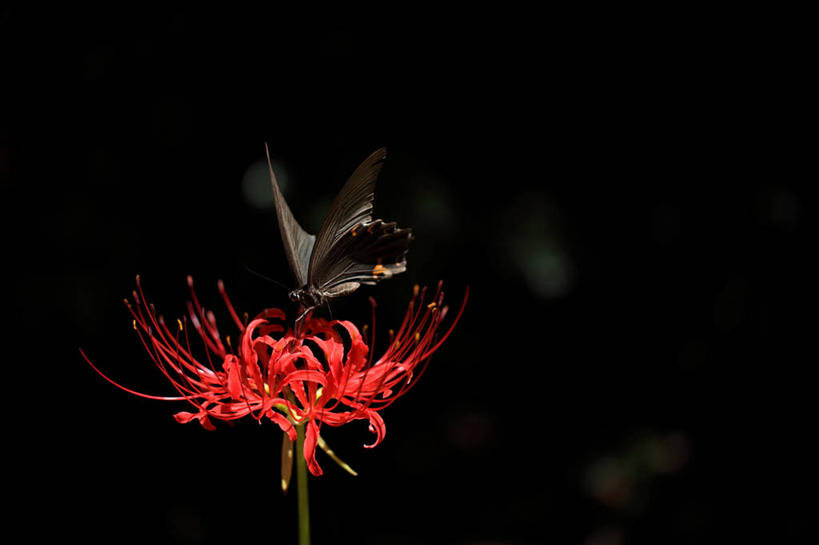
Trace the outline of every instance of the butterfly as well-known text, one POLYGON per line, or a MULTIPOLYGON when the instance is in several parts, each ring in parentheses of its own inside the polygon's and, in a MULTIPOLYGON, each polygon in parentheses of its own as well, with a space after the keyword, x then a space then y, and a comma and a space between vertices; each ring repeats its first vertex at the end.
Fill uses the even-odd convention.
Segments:
POLYGON ((362 284, 372 285, 406 270, 406 255, 413 236, 410 228, 398 228, 396 222, 385 222, 380 219, 373 220, 372 215, 375 182, 386 158, 386 151, 383 147, 373 153, 359 165, 341 189, 316 235, 308 234, 296 221, 279 188, 270 160, 269 149, 265 146, 279 228, 289 266, 299 287, 289 292, 289 298, 303 307, 297 323, 311 311, 331 299, 352 293, 362 284))

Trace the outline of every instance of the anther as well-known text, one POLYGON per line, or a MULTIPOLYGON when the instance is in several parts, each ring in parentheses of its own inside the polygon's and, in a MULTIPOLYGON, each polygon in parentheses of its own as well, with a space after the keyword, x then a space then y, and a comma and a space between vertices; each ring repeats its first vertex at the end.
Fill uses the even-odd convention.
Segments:
POLYGON ((137 323, 135 319, 134 319, 132 323, 133 323, 133 326, 134 330, 138 330, 137 325, 137 323))
POLYGON ((420 289, 418 284, 415 284, 413 288, 413 297, 417 297, 420 289))
POLYGON ((434 302, 432 302, 427 305, 428 310, 429 309, 433 309, 438 305, 434 302))
POLYGON ((179 328, 180 331, 183 330, 183 326, 182 323, 180 319, 177 319, 177 321, 179 328))

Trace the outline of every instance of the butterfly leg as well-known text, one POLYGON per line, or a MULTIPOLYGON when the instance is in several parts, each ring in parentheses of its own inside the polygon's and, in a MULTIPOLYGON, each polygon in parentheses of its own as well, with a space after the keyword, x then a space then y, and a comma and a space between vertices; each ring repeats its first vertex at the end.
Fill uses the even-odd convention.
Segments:
POLYGON ((329 301, 329 298, 328 298, 324 300, 327 307, 331 322, 333 319, 332 311, 331 309, 329 301))
POLYGON ((300 304, 299 309, 299 314, 295 322, 294 327, 296 336, 300 336, 301 332, 301 327, 304 319, 313 311, 315 307, 311 306, 306 308, 300 304))

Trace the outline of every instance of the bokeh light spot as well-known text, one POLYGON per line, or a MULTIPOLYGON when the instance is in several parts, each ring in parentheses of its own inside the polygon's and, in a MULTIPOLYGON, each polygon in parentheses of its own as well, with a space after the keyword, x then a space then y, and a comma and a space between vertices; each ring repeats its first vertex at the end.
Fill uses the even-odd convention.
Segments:
POLYGON ((450 198, 446 189, 446 185, 433 178, 424 176, 414 178, 408 185, 414 189, 411 194, 413 199, 412 218, 412 225, 417 232, 432 234, 438 237, 443 237, 454 234, 457 223, 456 211, 451 204, 450 198))
POLYGON ((586 490, 596 499, 607 506, 618 508, 625 506, 631 497, 632 489, 632 481, 622 461, 614 457, 604 457, 597 460, 588 467, 585 479, 586 490))
POLYGON ((495 434, 494 424, 490 416, 482 412, 470 411, 461 411, 450 416, 449 423, 448 438, 453 445, 460 450, 473 453, 485 448, 494 440, 495 434))
POLYGON ((594 531, 584 540, 584 545, 621 545, 624 541, 624 533, 622 528, 611 526, 605 526, 594 531))
POLYGON ((566 294, 571 286, 572 278, 572 270, 567 256, 547 240, 541 240, 540 244, 532 246, 530 254, 525 263, 521 265, 522 272, 531 290, 537 295, 543 298, 555 298, 566 294))
MULTIPOLYGON (((246 203, 258 209, 268 209, 273 207, 274 202, 268 166, 265 160, 260 160, 251 164, 245 171, 241 184, 242 195, 246 203)), ((272 160, 273 169, 280 189, 287 199, 288 178, 287 170, 280 162, 272 160)))
POLYGON ((535 296, 547 299, 558 298, 567 295, 573 286, 574 274, 574 265, 564 246, 560 233, 561 231, 558 211, 544 194, 524 195, 509 204, 504 213, 503 228, 496 230, 504 235, 497 242, 508 255, 514 267, 535 296))

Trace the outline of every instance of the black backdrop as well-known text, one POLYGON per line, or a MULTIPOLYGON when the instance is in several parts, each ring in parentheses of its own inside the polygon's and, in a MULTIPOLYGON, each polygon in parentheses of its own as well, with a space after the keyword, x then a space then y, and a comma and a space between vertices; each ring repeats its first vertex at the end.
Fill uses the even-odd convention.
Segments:
POLYGON ((289 305, 283 290, 247 272, 247 267, 290 283, 261 162, 268 142, 295 215, 314 232, 329 201, 358 162, 382 144, 390 153, 376 192, 376 215, 416 229, 407 273, 334 304, 334 315, 366 321, 368 294, 377 298, 381 331, 398 321, 413 285, 445 281, 449 302, 458 303, 468 284, 472 294, 463 318, 416 388, 384 412, 388 437, 372 451, 360 447, 371 438, 363 422, 327 431, 327 440, 361 475, 353 479, 323 456, 324 476, 311 482, 314 543, 594 544, 719 542, 768 529, 782 542, 813 532, 802 495, 809 490, 810 457, 803 448, 811 391, 803 375, 808 320, 803 308, 808 217, 798 162, 808 148, 783 122, 795 119, 800 33, 773 38, 771 21, 746 26, 745 14, 573 13, 372 13, 352 24, 327 13, 299 19, 272 8, 228 14, 215 9, 41 11, 20 6, 3 8, 0 41, 6 94, 0 135, 6 332, 7 404, 7 493, 17 507, 4 509, 32 536, 107 542, 295 542, 295 497, 282 497, 278 483, 280 433, 270 424, 217 425, 215 433, 170 418, 184 406, 135 398, 101 381, 78 355, 81 346, 110 377, 143 392, 173 394, 142 350, 122 302, 141 273, 148 296, 167 317, 183 315, 188 273, 195 277, 200 297, 227 324, 215 287, 221 277, 242 311, 289 305))

